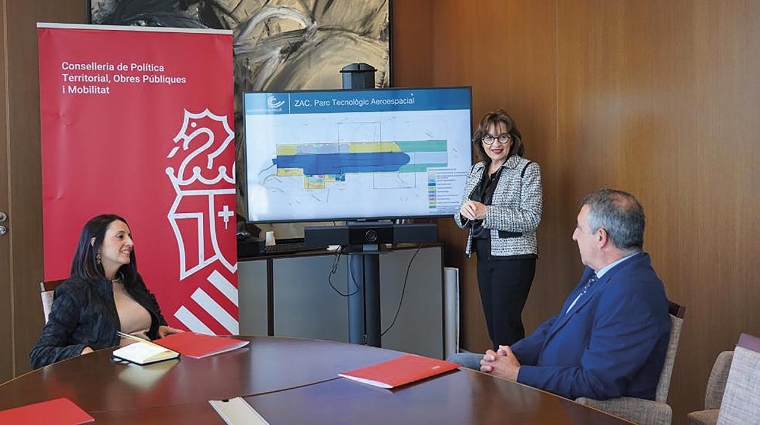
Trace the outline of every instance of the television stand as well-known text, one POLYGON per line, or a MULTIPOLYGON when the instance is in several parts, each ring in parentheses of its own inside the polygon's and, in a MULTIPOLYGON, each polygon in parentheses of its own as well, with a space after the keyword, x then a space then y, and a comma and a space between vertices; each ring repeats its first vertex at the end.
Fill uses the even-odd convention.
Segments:
POLYGON ((348 330, 350 343, 381 347, 381 324, 379 270, 379 257, 380 251, 357 251, 351 252, 349 249, 348 262, 348 285, 355 284, 357 289, 348 299, 348 330))
POLYGON ((351 343, 381 347, 381 327, 379 271, 379 255, 390 250, 385 245, 397 243, 437 242, 437 224, 395 224, 391 222, 380 222, 360 221, 358 222, 347 222, 347 226, 308 227, 304 229, 305 242, 306 246, 341 245, 343 252, 348 252, 348 286, 355 282, 357 290, 348 297, 348 314, 349 342, 351 343))

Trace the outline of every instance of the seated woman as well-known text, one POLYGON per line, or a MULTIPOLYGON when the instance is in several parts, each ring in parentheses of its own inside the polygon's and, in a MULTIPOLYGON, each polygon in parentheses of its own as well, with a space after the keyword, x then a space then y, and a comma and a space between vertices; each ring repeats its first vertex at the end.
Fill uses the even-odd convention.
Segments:
POLYGON ((81 232, 76 253, 72 263, 70 278, 56 288, 51 312, 42 333, 30 354, 30 363, 34 369, 62 360, 120 344, 121 339, 117 332, 127 333, 151 339, 182 331, 167 326, 154 296, 147 288, 137 270, 133 239, 126 220, 116 215, 99 215, 88 221, 81 232))

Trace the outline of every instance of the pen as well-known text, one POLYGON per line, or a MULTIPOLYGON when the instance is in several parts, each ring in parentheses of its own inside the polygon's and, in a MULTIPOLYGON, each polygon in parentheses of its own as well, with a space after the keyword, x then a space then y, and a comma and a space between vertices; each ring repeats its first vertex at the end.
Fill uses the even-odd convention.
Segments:
POLYGON ((120 331, 117 331, 117 335, 123 338, 138 342, 146 343, 159 346, 155 343, 147 339, 144 339, 134 335, 125 333, 120 331))
POLYGON ((145 341, 145 339, 138 337, 134 335, 125 333, 120 331, 117 331, 117 335, 121 336, 120 337, 132 340, 139 341, 145 341))

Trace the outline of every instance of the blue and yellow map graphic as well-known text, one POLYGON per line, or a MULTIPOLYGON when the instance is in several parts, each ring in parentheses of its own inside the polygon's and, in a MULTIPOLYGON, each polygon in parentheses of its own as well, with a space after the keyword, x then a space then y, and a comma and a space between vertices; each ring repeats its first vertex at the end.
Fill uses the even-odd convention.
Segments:
POLYGON ((327 183, 344 181, 347 173, 368 173, 385 172, 412 173, 427 172, 428 168, 439 168, 447 166, 447 140, 420 140, 413 141, 346 142, 340 143, 281 144, 277 146, 277 155, 273 162, 277 169, 277 176, 284 177, 305 176, 304 189, 324 189, 327 183))

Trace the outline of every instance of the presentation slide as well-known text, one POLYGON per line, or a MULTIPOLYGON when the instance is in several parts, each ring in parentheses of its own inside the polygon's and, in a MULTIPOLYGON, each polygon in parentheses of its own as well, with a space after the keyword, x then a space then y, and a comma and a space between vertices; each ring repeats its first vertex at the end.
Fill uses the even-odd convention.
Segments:
POLYGON ((349 91, 271 93, 245 93, 246 154, 249 220, 254 222, 388 218, 450 215, 459 205, 467 172, 471 166, 471 117, 469 88, 444 89, 400 89, 349 91))

